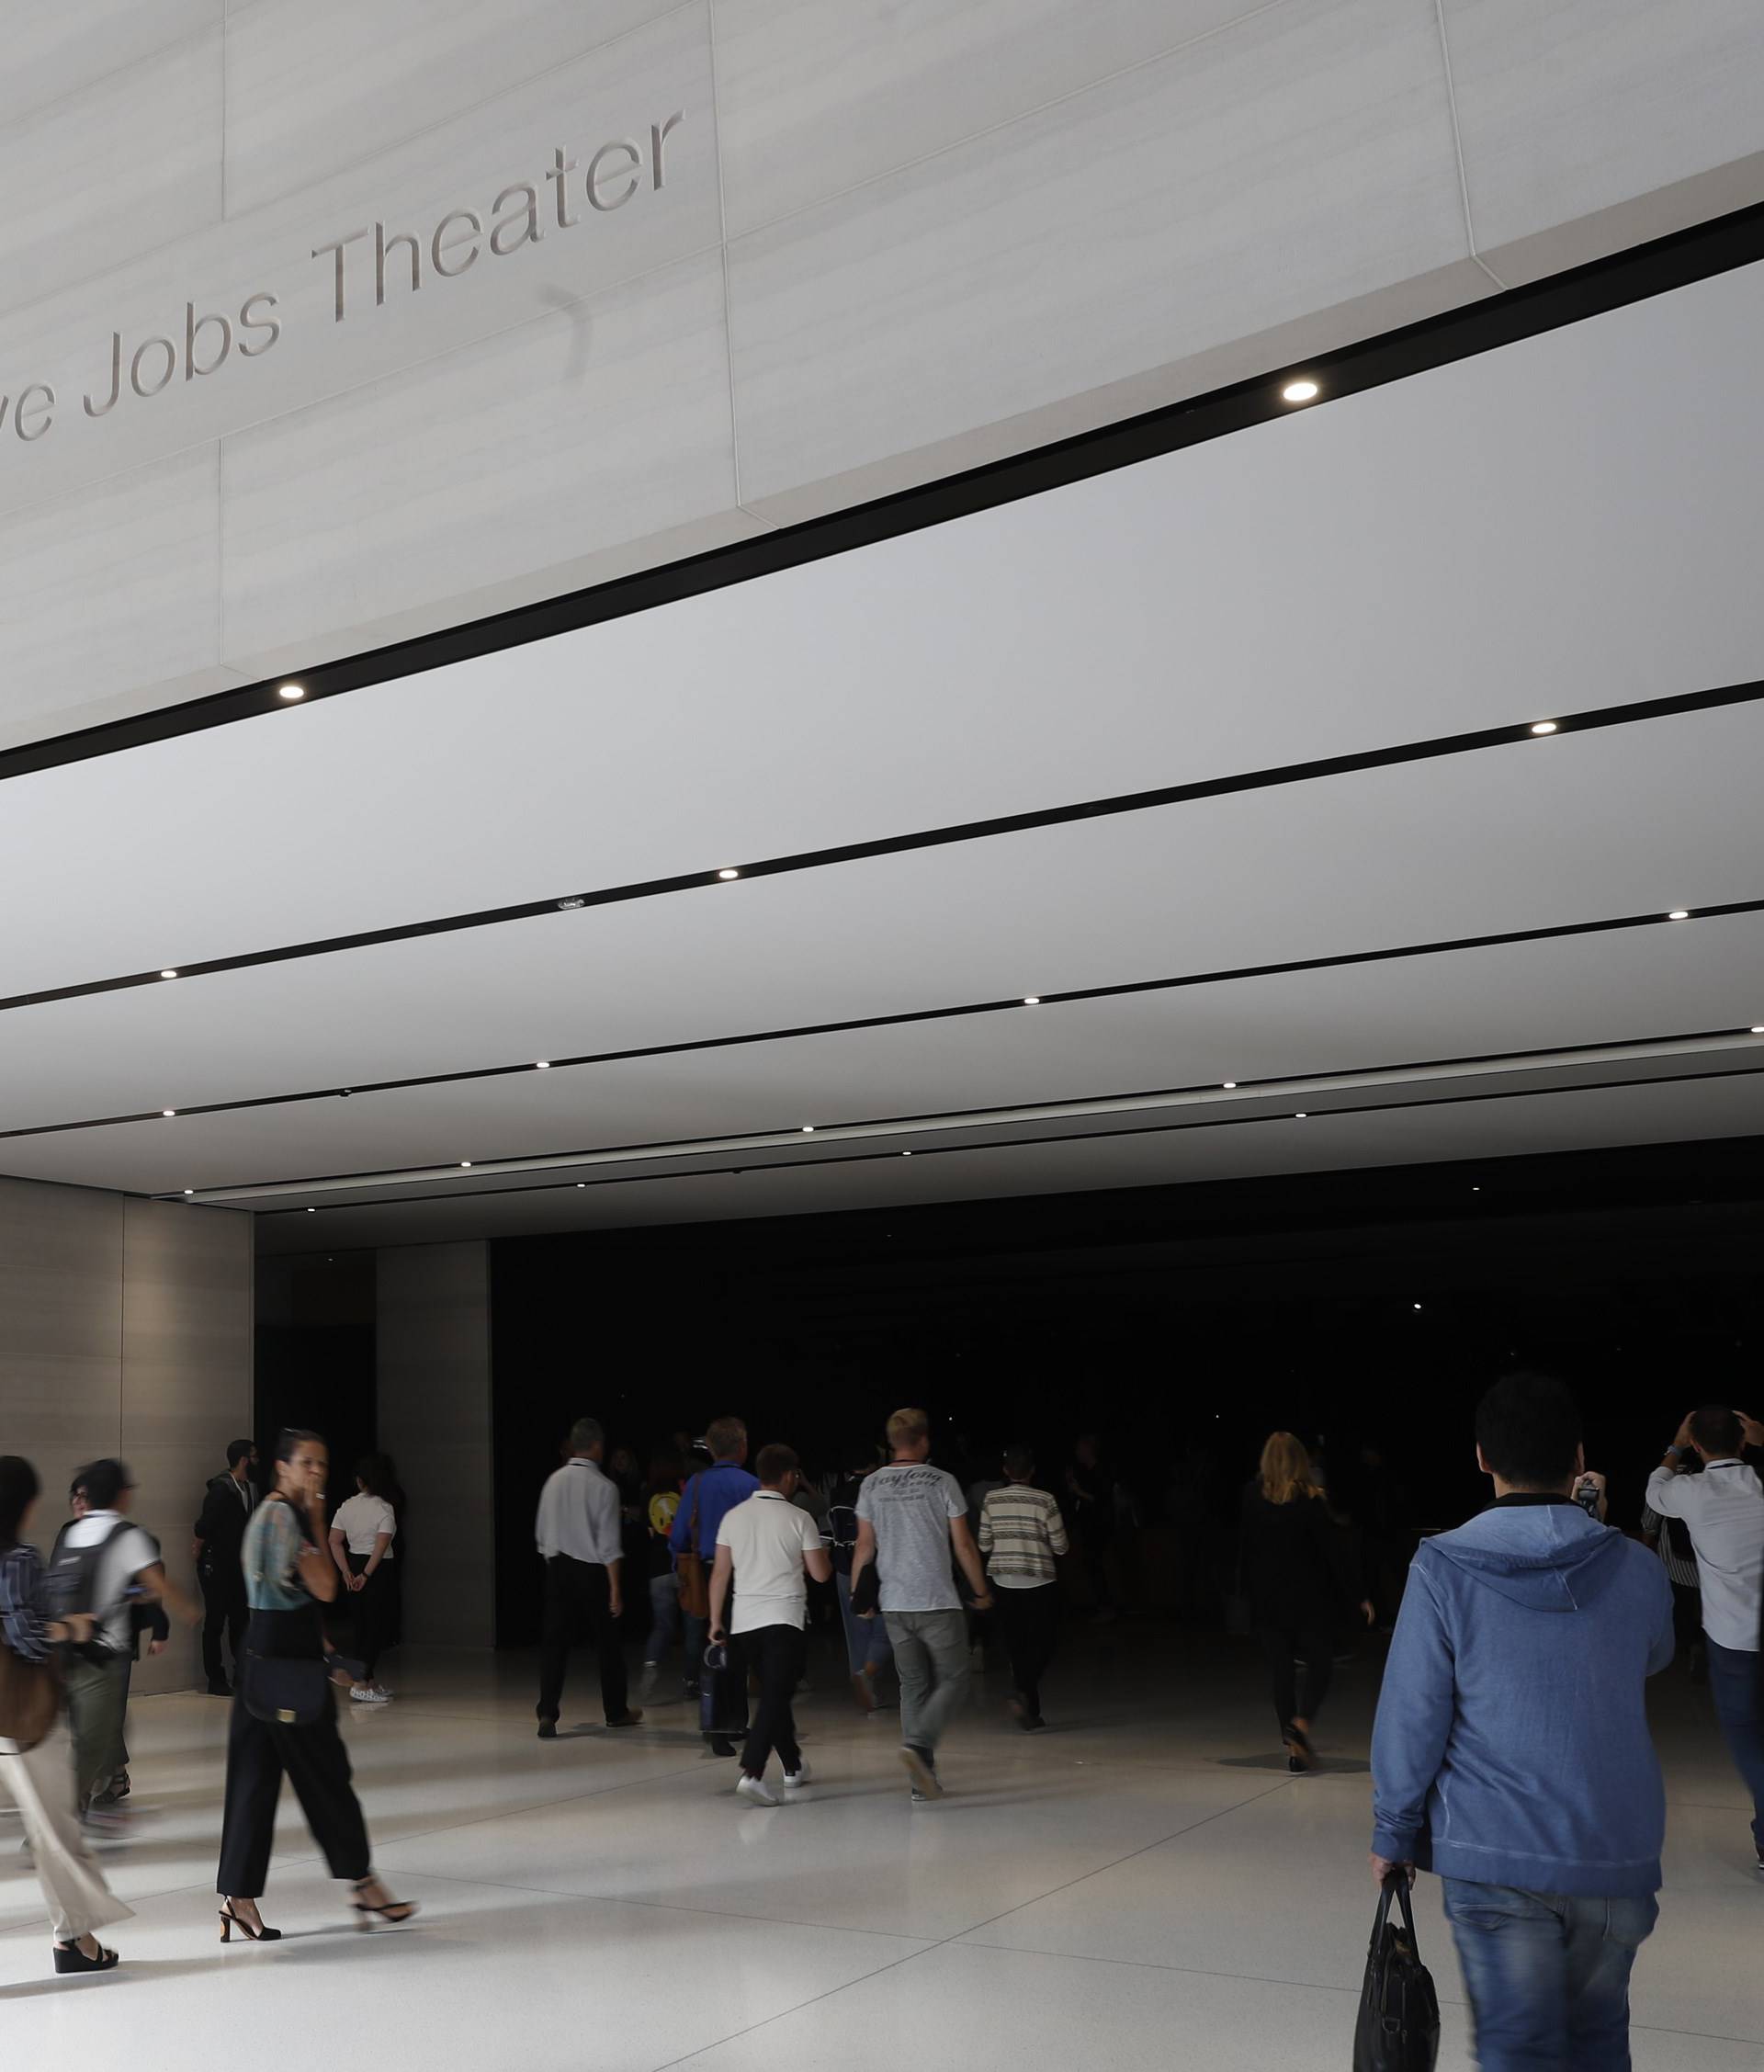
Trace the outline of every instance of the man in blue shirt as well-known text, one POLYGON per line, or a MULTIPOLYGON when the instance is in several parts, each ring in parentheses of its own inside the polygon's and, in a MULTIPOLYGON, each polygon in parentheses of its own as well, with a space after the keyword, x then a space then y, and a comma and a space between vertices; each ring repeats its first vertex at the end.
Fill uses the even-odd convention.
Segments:
MULTIPOLYGON (((717 1534, 726 1514, 758 1490, 759 1481, 744 1466, 748 1449, 748 1431, 741 1419, 728 1415, 714 1420, 707 1429, 705 1444, 712 1465, 687 1480, 668 1541, 678 1568, 684 1556, 702 1563, 693 1588, 683 1587, 683 1605, 687 1662, 695 1670, 702 1665, 707 1629, 707 1580, 716 1560, 717 1534), (694 1602, 701 1609, 684 1612, 686 1602, 694 1602)), ((731 1757, 736 1753, 732 1737, 747 1732, 746 1681, 737 1646, 731 1642, 726 1684, 728 1716, 718 1718, 708 1743, 714 1754, 731 1757)))
POLYGON ((1578 1416, 1567 1388, 1549 1376, 1511 1375, 1485 1396, 1476 1417, 1478 1465, 1493 1478, 1497 1500, 1466 1525, 1424 1542, 1415 1557, 1389 1652, 1374 1730, 1373 1873, 1379 1881, 1436 1871, 1464 1969, 1482 2072, 1628 2071, 1629 1970, 1657 1919, 1666 1796, 1645 1716, 1645 1686, 1673 1657, 1673 1605, 1664 1569, 1642 1546, 1594 1520, 1570 1496, 1585 1469, 1578 1416))

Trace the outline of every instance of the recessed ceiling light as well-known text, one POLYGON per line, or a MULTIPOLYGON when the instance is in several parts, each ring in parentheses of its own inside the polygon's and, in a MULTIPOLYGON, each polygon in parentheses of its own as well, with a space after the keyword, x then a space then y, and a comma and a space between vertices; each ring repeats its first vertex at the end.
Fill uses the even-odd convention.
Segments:
POLYGON ((1472 1185, 1471 1192, 1479 1192, 1480 1188, 1479 1185, 1472 1185))
POLYGON ((535 1070, 544 1070, 550 1069, 550 1061, 546 1059, 536 1060, 535 1070))
POLYGON ((469 1169, 472 1166, 472 1161, 460 1161, 461 1169, 469 1169))
POLYGON ((1423 1306, 1420 1303, 1417 1302, 1412 1304, 1412 1309, 1418 1312, 1421 1310, 1423 1306))
POLYGON ((585 898, 577 896, 562 899, 555 902, 560 911, 567 911, 582 908, 586 903, 585 898))
POLYGON ((187 1187, 182 1191, 187 1197, 194 1195, 194 1189, 187 1187))
POLYGON ((176 1113, 175 1109, 169 1108, 165 1108, 161 1111, 162 1115, 168 1118, 175 1116, 176 1113))
POLYGON ((303 685, 293 682, 287 682, 278 686, 278 696, 285 701, 293 702, 303 699, 306 694, 303 685))
POLYGON ((1302 403, 1314 400, 1319 393, 1319 386, 1314 379, 1301 379, 1287 382, 1281 391, 1282 399, 1290 403, 1302 403))
POLYGON ((1756 1036, 1764 1036, 1764 1025, 1753 1025, 1750 1029, 1750 1033, 1756 1036))
POLYGON ((180 975, 175 968, 167 968, 160 969, 159 976, 164 981, 176 979, 180 975))
POLYGON ((911 1149, 902 1151, 901 1156, 904 1158, 910 1158, 912 1154, 911 1149))
POLYGON ((1041 1004, 1040 996, 1024 996, 1023 1002, 1023 1006, 1032 1007, 1041 1004))
POLYGON ((1533 736, 1549 736, 1558 730, 1558 723, 1552 720, 1542 720, 1532 725, 1530 730, 1533 736))
POLYGON ((585 1188, 587 1183, 577 1183, 575 1184, 578 1189, 585 1188))
POLYGON ((815 1126, 809 1125, 802 1126, 801 1133, 806 1134, 810 1134, 814 1133, 815 1126))
POLYGON ((308 1206, 305 1212, 310 1214, 316 1213, 315 1207, 308 1206))
POLYGON ((718 879, 722 881, 730 881, 738 879, 741 874, 738 869, 730 867, 721 868, 718 873, 718 879))
POLYGON ((1666 916, 1669 921, 1678 922, 1688 920, 1690 916, 1688 910, 1674 910, 1666 916))
POLYGON ((1227 1091, 1236 1090, 1238 1082, 1232 1081, 1222 1082, 1223 1089, 1227 1091))
POLYGON ((1293 1119, 1308 1119, 1307 1112, 1297 1112, 1293 1119))

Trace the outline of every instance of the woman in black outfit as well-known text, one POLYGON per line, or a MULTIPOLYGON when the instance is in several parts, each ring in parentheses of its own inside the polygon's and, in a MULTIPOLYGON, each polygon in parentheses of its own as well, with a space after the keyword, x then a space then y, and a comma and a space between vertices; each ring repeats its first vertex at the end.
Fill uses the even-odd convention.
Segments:
POLYGON ((266 1882, 283 1772, 290 1775, 308 1822, 334 1877, 351 1880, 358 1926, 368 1928, 376 1918, 401 1923, 416 1911, 414 1904, 398 1904, 371 1871, 368 1835, 337 1726, 334 1695, 324 1668, 324 1633, 320 1607, 338 1595, 339 1573, 326 1549, 323 1506, 329 1463, 325 1444, 316 1433, 288 1429, 275 1443, 274 1489, 251 1516, 242 1552, 250 1616, 230 1728, 222 1841, 218 1883, 222 1942, 239 1926, 249 1941, 277 1941, 281 1931, 265 1927, 257 1905, 266 1882), (320 1693, 316 1716, 305 1721, 259 1716, 252 1706, 301 1709, 311 1692, 320 1693))
POLYGON ((1363 1600, 1349 1535, 1331 1521, 1306 1448, 1292 1434, 1283 1432, 1272 1434, 1264 1445, 1258 1476, 1244 1492, 1240 1570, 1251 1624, 1264 1652, 1290 1769, 1295 1774, 1316 1767, 1310 1730, 1329 1690, 1332 1673, 1334 1613, 1338 1603, 1356 1602, 1369 1625, 1374 1610, 1363 1600), (1295 1671, 1295 1658, 1304 1664, 1302 1678, 1295 1671))

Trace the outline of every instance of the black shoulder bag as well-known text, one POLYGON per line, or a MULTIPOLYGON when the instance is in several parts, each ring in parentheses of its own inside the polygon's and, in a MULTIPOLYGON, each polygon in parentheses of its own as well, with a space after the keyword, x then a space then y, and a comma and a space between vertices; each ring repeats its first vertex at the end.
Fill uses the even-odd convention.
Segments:
POLYGON ((1440 2018, 1433 1980, 1419 1958, 1408 1876, 1399 1871, 1382 1889, 1372 1936, 1355 2033, 1353 2072, 1433 2072, 1439 2051, 1440 2018), (1401 1927, 1390 1921, 1393 1897, 1400 1902, 1401 1927))

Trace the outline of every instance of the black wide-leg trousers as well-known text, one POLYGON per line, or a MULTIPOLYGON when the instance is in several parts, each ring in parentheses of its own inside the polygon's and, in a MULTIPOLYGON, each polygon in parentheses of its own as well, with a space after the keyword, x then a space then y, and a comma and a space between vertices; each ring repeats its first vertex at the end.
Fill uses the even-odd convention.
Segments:
POLYGON ((257 1719, 239 1697, 234 1698, 229 1738, 223 1831, 217 1890, 223 1897, 259 1898, 266 1886, 278 1799, 284 1772, 291 1781, 311 1830, 334 1878, 360 1880, 370 1869, 369 1843, 346 1752, 338 1729, 334 1694, 328 1685, 324 1712, 310 1725, 288 1725, 257 1719))

